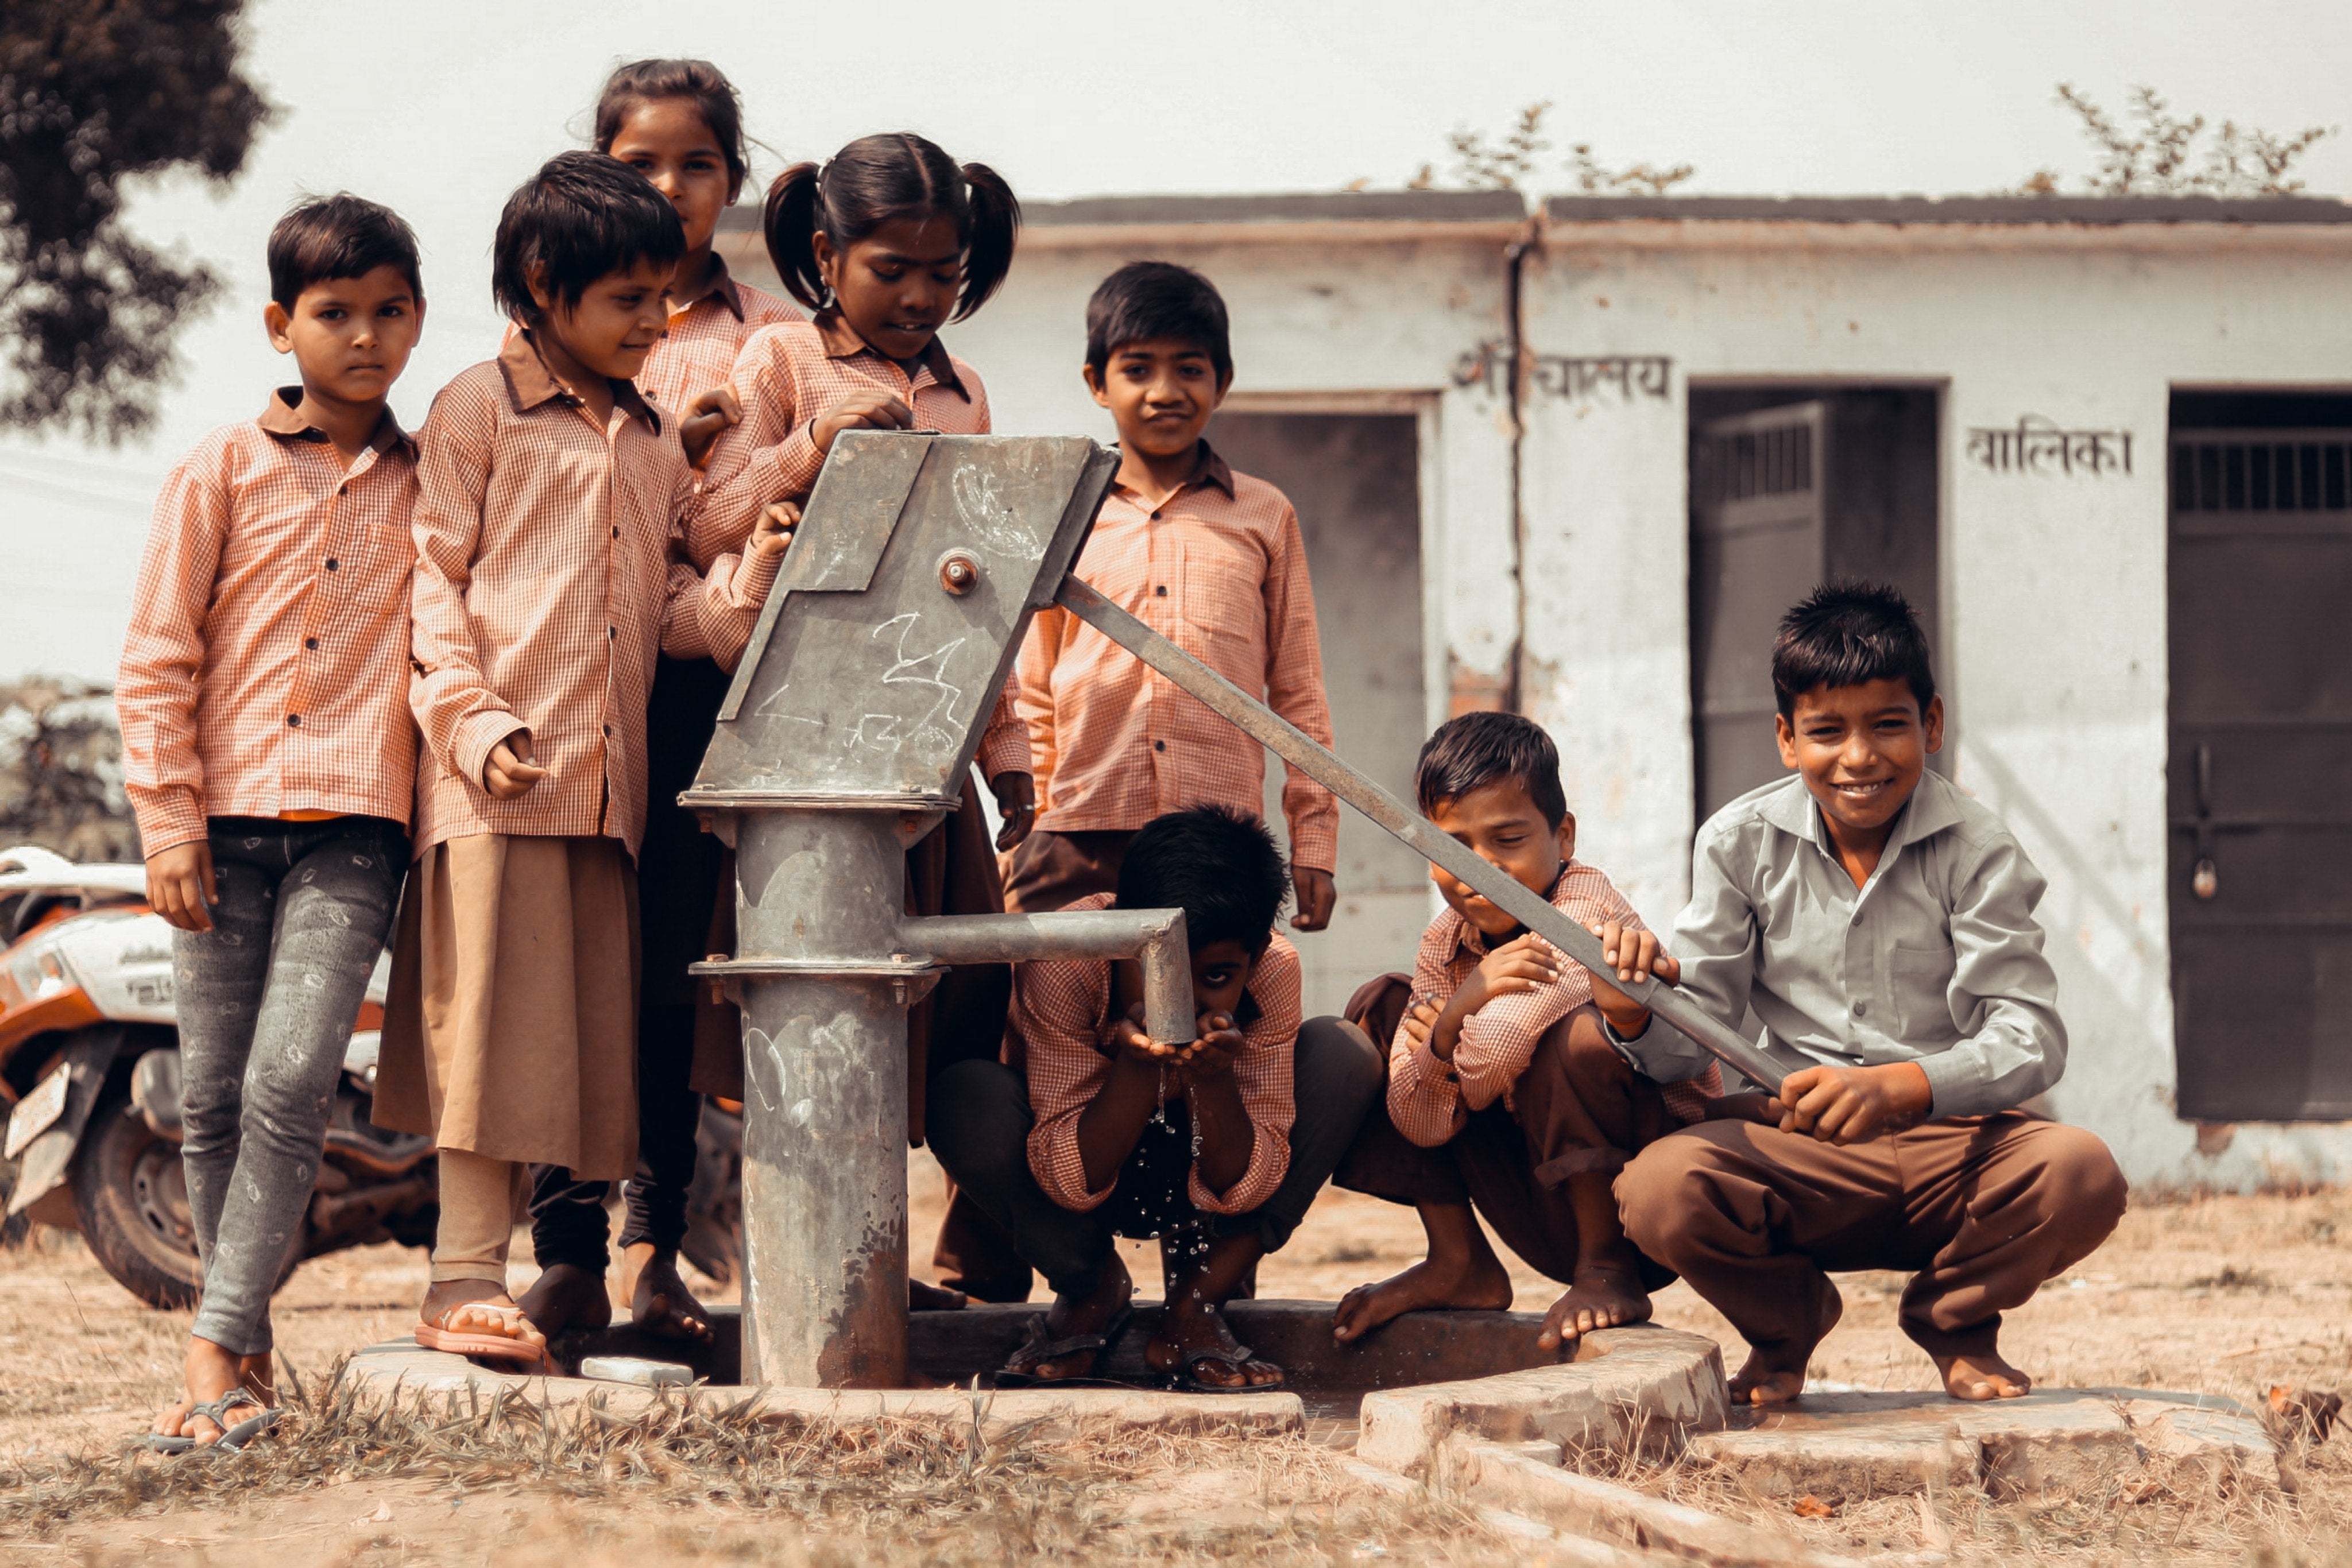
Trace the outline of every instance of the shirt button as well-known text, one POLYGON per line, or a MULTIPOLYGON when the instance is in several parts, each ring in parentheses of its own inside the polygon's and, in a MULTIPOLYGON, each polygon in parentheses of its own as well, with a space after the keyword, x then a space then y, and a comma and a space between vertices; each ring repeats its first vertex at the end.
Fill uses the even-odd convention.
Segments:
POLYGON ((615 526, 612 530, 612 537, 616 538, 620 537, 620 529, 615 526))
POLYGON ((331 572, 338 570, 339 563, 336 558, 328 558, 325 563, 325 569, 331 572))
POLYGON ((306 649, 316 650, 319 646, 319 640, 315 637, 305 638, 304 645, 306 649))
POLYGON ((299 715, 289 715, 286 722, 289 727, 299 727, 300 721, 299 715))
POLYGON ((1164 752, 1166 748, 1165 740, 1154 740, 1154 751, 1164 752))
POLYGON ((1865 1016, 1867 1009, 1867 1005, 1865 1001, 1857 1000, 1852 1004, 1852 1013, 1858 1018, 1865 1016))
POLYGON ((1161 520, 1162 513, 1156 510, 1150 515, 1150 520, 1155 521, 1161 520))
POLYGON ((612 733, 612 727, 608 724, 603 727, 603 734, 609 738, 612 733))
POLYGON ((1168 591, 1167 587, 1164 585, 1158 585, 1155 589, 1155 592, 1157 596, 1165 597, 1168 591))
POLYGON ((616 627, 608 626, 608 639, 617 639, 617 631, 616 627))

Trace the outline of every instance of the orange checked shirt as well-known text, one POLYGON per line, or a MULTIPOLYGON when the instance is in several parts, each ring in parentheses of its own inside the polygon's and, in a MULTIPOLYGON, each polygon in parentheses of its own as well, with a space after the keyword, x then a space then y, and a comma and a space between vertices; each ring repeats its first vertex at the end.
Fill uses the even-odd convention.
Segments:
MULTIPOLYGON (((1391 1044, 1388 1106, 1392 1124, 1411 1141, 1424 1147, 1444 1144, 1465 1124, 1468 1113, 1507 1099, 1546 1030, 1593 998, 1590 972, 1553 948, 1560 977, 1552 983, 1493 999, 1463 1022, 1450 1069, 1401 1028, 1391 1044)), ((1428 925, 1419 948, 1412 984, 1416 995, 1442 1009, 1488 954, 1485 935, 1449 906, 1428 925)), ((1603 872, 1572 859, 1563 866, 1549 902, 1582 925, 1615 920, 1631 929, 1647 929, 1603 872)), ((1704 1101, 1722 1093, 1719 1070, 1711 1065, 1703 1078, 1664 1087, 1668 1111, 1684 1125, 1702 1119, 1704 1101)))
POLYGON ((517 334, 495 359, 463 371, 438 395, 422 431, 410 699, 426 750, 419 781, 415 849, 474 833, 619 837, 635 855, 644 827, 646 791, 646 713, 656 652, 732 664, 743 652, 778 561, 721 554, 701 577, 684 560, 683 519, 694 507, 694 479, 674 430, 625 382, 614 382, 614 409, 602 426, 550 374, 528 334, 517 334), (495 800, 481 783, 491 748, 520 728, 530 732, 535 761, 551 773, 518 799, 495 800))
POLYGON ((649 401, 682 419, 694 396, 730 384, 737 355, 751 335, 767 325, 803 320, 803 313, 792 303, 731 278, 721 257, 712 256, 715 274, 712 283, 696 298, 679 305, 674 298, 666 333, 648 356, 635 381, 641 393, 649 401))
MULTIPOLYGON (((692 557, 698 567, 721 549, 739 549, 768 503, 807 497, 824 461, 811 434, 814 421, 846 395, 880 389, 908 405, 918 428, 950 434, 989 434, 992 418, 984 389, 971 366, 952 357, 936 337, 911 371, 867 346, 834 308, 826 308, 808 321, 792 320, 754 332, 736 357, 733 389, 742 410, 741 423, 721 434, 709 456, 705 505, 687 533, 692 557)), ((985 778, 1031 770, 1030 742, 1013 700, 1016 680, 1009 676, 982 737, 977 758, 985 778)))
POLYGON ((299 415, 299 386, 277 391, 258 418, 215 430, 172 471, 160 495, 140 570, 117 688, 126 779, 146 855, 206 837, 206 817, 362 814, 408 821, 416 741, 405 702, 412 514, 417 493, 416 447, 386 411, 372 443, 347 469, 330 439, 299 415))
MULTIPOLYGON (((1045 1193, 1064 1208, 1087 1212, 1107 1201, 1116 1187, 1116 1179, 1097 1191, 1088 1188, 1077 1144, 1078 1118, 1106 1083, 1111 1062, 1096 1046, 1108 1019, 1112 995, 1110 962, 1097 959, 1037 959, 1015 965, 1008 1045, 1014 1065, 1024 1067, 1034 1123, 1027 1143, 1030 1166, 1045 1193)), ((1242 1028, 1244 1045, 1232 1070, 1255 1138, 1244 1174, 1221 1197, 1206 1189, 1195 1166, 1187 1178, 1191 1201, 1204 1213, 1246 1214, 1268 1200, 1287 1173, 1288 1136, 1294 1115, 1294 1054, 1303 1018, 1300 962, 1296 948, 1276 933, 1253 971, 1244 998, 1257 1011, 1242 1028)), ((1115 895, 1098 893, 1068 905, 1072 913, 1111 906, 1115 895)))
MULTIPOLYGON (((1125 485, 1114 485, 1076 566, 1077 576, 1327 747, 1333 745, 1312 595, 1297 515, 1276 486, 1231 470, 1203 442, 1194 475, 1157 511, 1147 511, 1125 485)), ((1036 826, 1046 831, 1135 830, 1160 814, 1202 803, 1221 804, 1257 816, 1263 810, 1265 759, 1260 745, 1066 610, 1053 606, 1035 615, 1018 663, 1022 715, 1028 722, 1041 809, 1036 826)), ((1282 793, 1294 863, 1328 873, 1337 864, 1338 806, 1330 792, 1301 775, 1291 773, 1282 793)))

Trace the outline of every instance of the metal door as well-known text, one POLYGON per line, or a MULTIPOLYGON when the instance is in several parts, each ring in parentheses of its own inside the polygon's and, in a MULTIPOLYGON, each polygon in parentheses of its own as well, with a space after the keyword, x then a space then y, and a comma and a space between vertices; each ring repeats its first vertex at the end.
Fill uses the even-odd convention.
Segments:
POLYGON ((2172 435, 2170 559, 2169 918, 2180 1115, 2200 1121, 2352 1119, 2352 429, 2178 430, 2172 435))
POLYGON ((1780 617, 1822 580, 1825 569, 1826 402, 1815 401, 1768 408, 1706 423, 1693 432, 1691 620, 1695 744, 1699 821, 1747 791, 1783 776, 1772 723, 1776 708, 1769 674, 1771 647, 1780 617))

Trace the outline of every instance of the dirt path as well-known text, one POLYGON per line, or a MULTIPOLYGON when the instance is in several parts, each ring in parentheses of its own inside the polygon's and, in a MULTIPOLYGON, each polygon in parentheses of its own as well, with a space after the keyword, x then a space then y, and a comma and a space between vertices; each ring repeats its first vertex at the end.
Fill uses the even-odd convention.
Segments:
MULTIPOLYGON (((2140 1204, 2107 1247, 2012 1318, 2003 1346, 2046 1384, 2153 1385, 2255 1398, 2271 1384, 2352 1386, 2352 1196, 2331 1192, 2140 1204)), ((497 1559, 503 1564, 664 1560, 819 1562, 872 1561, 868 1550, 677 1497, 553 1498, 506 1486, 469 1495, 463 1487, 405 1479, 326 1485, 226 1512, 184 1509, 74 1531, 79 1559, 47 1544, 0 1540, 0 1562, 133 1562, 162 1549, 192 1563, 291 1550, 308 1563, 497 1559)), ((73 1238, 57 1237, 0 1258, 0 1462, 111 1446, 143 1426, 173 1385, 188 1314, 151 1312, 107 1279, 73 1238)), ((1379 1537, 1347 1542, 1346 1503, 1328 1471, 1314 1467, 1201 1490, 1202 1454, 1140 1467, 1086 1506, 1128 1532, 1124 1551, 1155 1562, 1229 1555, 1200 1534, 1209 1525, 1246 1538, 1251 1561, 1330 1561, 1390 1554, 1414 1536, 1420 1561, 1519 1561, 1529 1549, 1474 1530, 1381 1517, 1379 1537), (1222 1525, 1214 1494, 1248 1499, 1222 1525)), ((422 1255, 383 1246, 305 1264, 278 1297, 277 1322, 283 1356, 306 1373, 360 1345, 405 1333, 422 1278, 422 1255)), ((1260 1276, 1264 1295, 1329 1299, 1418 1258, 1419 1231, 1410 1211, 1332 1191, 1260 1276)), ((1930 1366, 1894 1326, 1899 1275, 1846 1277, 1847 1318, 1815 1359, 1815 1377, 1873 1389, 1929 1386, 1930 1366)), ((1717 1315, 1678 1285, 1658 1298, 1659 1321, 1718 1337, 1734 1361, 1740 1347, 1717 1315)), ((924 1273, 940 1201, 936 1167, 919 1154, 910 1166, 918 1269, 924 1273)), ((2334 1507, 2308 1498, 2297 1556, 2328 1556, 2335 1541, 2334 1507)), ((971 1542, 926 1542, 919 1530, 894 1541, 893 1559, 960 1563, 971 1542)), ((1515 1266, 1519 1308, 1541 1310, 1557 1288, 1515 1266)), ((1139 1243, 1129 1261, 1140 1281, 1156 1277, 1152 1249, 1139 1243)), ((2339 1489, 2352 1498, 2352 1466, 2339 1489)))

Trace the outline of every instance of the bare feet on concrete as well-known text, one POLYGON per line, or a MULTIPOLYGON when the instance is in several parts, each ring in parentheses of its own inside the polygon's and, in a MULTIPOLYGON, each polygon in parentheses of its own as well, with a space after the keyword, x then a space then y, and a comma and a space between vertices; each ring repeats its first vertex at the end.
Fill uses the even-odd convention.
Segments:
POLYGON ((1970 1403, 2020 1397, 2032 1391, 2032 1379, 1992 1351, 1970 1355, 1937 1356, 1934 1358, 1949 1396, 1970 1403))
POLYGON ((611 1296, 604 1274, 578 1265, 559 1262, 544 1270, 520 1301, 523 1313, 543 1334, 551 1336, 572 1331, 600 1329, 611 1323, 613 1313, 611 1296))
POLYGON ((1334 1314, 1333 1338, 1339 1343, 1350 1343, 1404 1312, 1423 1310, 1504 1310, 1510 1305, 1514 1295, 1508 1273, 1494 1253, 1468 1205, 1423 1206, 1420 1210, 1428 1238, 1428 1255, 1423 1261, 1386 1280, 1360 1286, 1344 1296, 1334 1314))
POLYGON ((1585 1265, 1577 1270, 1569 1290, 1557 1300, 1546 1316, 1538 1342, 1544 1350, 1557 1349, 1565 1342, 1601 1329, 1645 1322, 1652 1316, 1652 1299, 1642 1286, 1634 1265, 1612 1263, 1585 1265))
POLYGON ((964 1309, 969 1303, 969 1298, 963 1291, 950 1289, 909 1277, 909 1311, 921 1312, 957 1311, 964 1309))
POLYGON ((1831 1290, 1818 1329, 1810 1338, 1752 1345, 1749 1357, 1739 1372, 1729 1380, 1729 1393, 1732 1403, 1765 1406, 1792 1404, 1801 1397, 1811 1353, 1837 1324, 1843 1313, 1843 1301, 1831 1290))
POLYGON ((706 1344, 713 1343, 714 1333, 708 1312, 688 1289, 679 1270, 676 1253, 656 1249, 651 1242, 635 1243, 624 1250, 623 1288, 630 1297, 633 1325, 656 1337, 706 1344))

